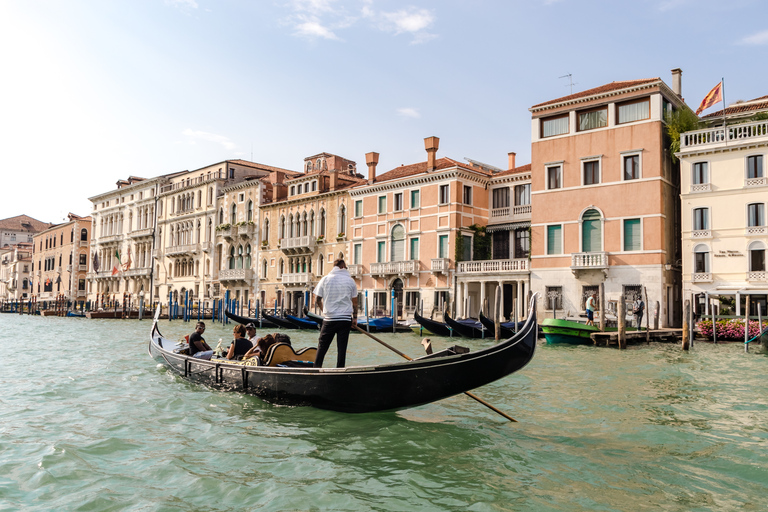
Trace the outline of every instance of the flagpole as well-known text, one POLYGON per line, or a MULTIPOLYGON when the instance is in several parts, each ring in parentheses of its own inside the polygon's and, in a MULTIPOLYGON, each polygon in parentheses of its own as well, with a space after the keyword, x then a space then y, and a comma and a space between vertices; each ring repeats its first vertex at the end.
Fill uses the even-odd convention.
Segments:
POLYGON ((723 122, 724 134, 725 144, 727 147, 728 136, 727 132, 726 119, 726 107, 724 87, 724 77, 722 77, 721 80, 722 85, 721 90, 723 110, 723 122))

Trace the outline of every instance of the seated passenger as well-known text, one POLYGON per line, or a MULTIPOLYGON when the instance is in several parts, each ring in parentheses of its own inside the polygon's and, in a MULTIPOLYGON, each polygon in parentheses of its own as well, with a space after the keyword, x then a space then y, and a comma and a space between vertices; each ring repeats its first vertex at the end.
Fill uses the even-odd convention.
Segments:
POLYGON ((241 325, 236 325, 233 331, 233 336, 234 340, 230 346, 226 358, 229 359, 241 359, 253 346, 249 340, 245 338, 246 334, 245 326, 241 325))
POLYGON ((275 343, 275 340, 272 334, 268 334, 257 340, 252 349, 247 352, 244 357, 245 359, 256 356, 261 356, 265 355, 269 347, 275 343))
POLYGON ((252 323, 248 323, 245 327, 246 331, 246 337, 255 347, 257 340, 256 331, 256 327, 254 323, 250 322, 252 323))
POLYGON ((202 335, 205 330, 205 326, 204 322, 198 322, 195 330, 189 337, 189 355, 196 358, 210 360, 214 350, 208 345, 202 335))

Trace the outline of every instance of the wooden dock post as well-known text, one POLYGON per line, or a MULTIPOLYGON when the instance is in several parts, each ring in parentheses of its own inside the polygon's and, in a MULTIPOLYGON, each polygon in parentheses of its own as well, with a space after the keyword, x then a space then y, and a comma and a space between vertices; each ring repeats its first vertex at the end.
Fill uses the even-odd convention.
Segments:
POLYGON ((689 328, 690 306, 690 301, 685 299, 684 306, 683 322, 682 345, 682 350, 689 350, 690 344, 690 332, 689 328))
POLYGON ((497 342, 500 338, 501 309, 501 287, 496 287, 495 296, 494 312, 495 334, 495 339, 497 342))
POLYGON ((605 289, 604 284, 602 281, 599 285, 599 303, 598 305, 600 313, 600 322, 599 326, 601 332, 605 332, 607 327, 605 315, 606 311, 605 294, 605 289))
POLYGON ((644 314, 645 312, 646 330, 646 343, 650 344, 650 325, 649 304, 648 299, 647 290, 645 286, 643 286, 643 290, 645 309, 644 314))
POLYGON ((654 330, 658 330, 659 328, 660 303, 659 301, 655 301, 653 312, 654 318, 654 330))
POLYGON ((620 349, 626 349, 626 315, 625 308, 626 310, 625 298, 623 294, 620 297, 619 302, 617 306, 618 326, 618 344, 620 349))

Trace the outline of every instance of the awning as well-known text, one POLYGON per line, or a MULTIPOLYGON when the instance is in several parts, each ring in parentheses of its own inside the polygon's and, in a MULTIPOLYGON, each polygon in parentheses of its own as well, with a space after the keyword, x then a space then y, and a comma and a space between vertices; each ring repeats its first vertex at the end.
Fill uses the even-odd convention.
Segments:
POLYGON ((519 222, 514 222, 495 225, 490 225, 486 227, 486 232, 505 231, 510 231, 516 229, 530 226, 530 221, 521 221, 519 222))

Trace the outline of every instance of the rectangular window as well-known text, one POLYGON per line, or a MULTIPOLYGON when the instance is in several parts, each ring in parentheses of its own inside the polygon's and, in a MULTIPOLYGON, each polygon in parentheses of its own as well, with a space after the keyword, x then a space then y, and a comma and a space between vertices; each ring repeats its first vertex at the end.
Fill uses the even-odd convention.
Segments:
POLYGON ((86 284, 85 279, 79 279, 78 282, 78 290, 83 291, 86 289, 86 284))
POLYGON ((751 272, 763 272, 766 270, 765 257, 765 249, 751 249, 749 257, 750 257, 749 268, 751 272))
POLYGON ((440 185, 439 188, 439 204, 445 204, 449 203, 450 198, 449 195, 449 185, 445 184, 447 185, 440 185))
POLYGON ((361 264, 362 260, 362 244, 356 244, 354 245, 353 256, 353 263, 356 264, 361 264))
POLYGON ((359 218, 363 216, 363 201, 361 200, 356 200, 355 203, 355 217, 359 218))
POLYGON ((692 178, 693 184, 705 184, 709 183, 708 166, 708 162, 698 162, 693 164, 693 174, 692 178))
POLYGON ((636 251, 641 250, 641 226, 640 219, 626 219, 624 222, 624 251, 636 251))
POLYGON ((291 196, 295 195, 295 186, 291 186, 290 189, 290 194, 291 196))
POLYGON ((502 208, 509 207, 510 203, 510 197, 509 188, 502 188, 494 189, 492 193, 492 208, 502 208))
POLYGON ((592 161, 587 161, 583 162, 583 185, 590 185, 599 184, 600 180, 600 163, 597 159, 592 161))
POLYGON ((577 130, 580 131, 595 129, 607 126, 607 107, 604 108, 578 113, 577 117, 578 119, 578 125, 577 130))
POLYGON ((412 190, 410 193, 410 208, 418 208, 420 205, 420 191, 418 190, 412 190))
POLYGON ((545 307, 547 310, 558 309, 562 309, 562 286, 546 286, 545 289, 546 295, 544 298, 545 303, 545 307))
POLYGON ((515 230, 514 235, 515 237, 514 254, 515 259, 527 259, 530 254, 530 233, 528 228, 520 228, 515 230))
POLYGON ((465 185, 464 187, 463 185, 463 203, 467 205, 471 205, 472 203, 472 187, 470 186, 465 185))
POLYGON ((394 201, 394 211, 402 211, 403 209, 403 194, 401 193, 396 193, 393 195, 394 201))
POLYGON ((650 117, 650 100, 647 98, 643 100, 619 104, 617 108, 617 124, 632 122, 651 118, 650 117))
POLYGON ((763 155, 755 155, 747 157, 747 179, 756 178, 760 178, 764 176, 763 171, 763 155))
POLYGON ((462 261, 472 261, 472 248, 473 240, 471 236, 466 235, 462 235, 462 261))
POLYGON ((547 168, 547 189, 557 189, 562 188, 562 175, 560 166, 552 166, 547 168))
POLYGON ((561 234, 562 226, 558 225, 553 226, 547 226, 547 254, 562 254, 562 247, 561 234))
POLYGON ((752 227, 765 226, 765 205, 762 203, 755 203, 747 205, 748 211, 748 226, 752 227))
POLYGON ((411 313, 417 309, 420 305, 420 291, 405 291, 405 306, 406 312, 411 313))
POLYGON ((386 261, 386 242, 384 241, 379 241, 377 245, 377 262, 382 263, 386 261))
POLYGON ((317 190, 317 182, 312 180, 311 189, 313 192, 317 190))
POLYGON ((516 185, 514 189, 515 195, 515 205, 517 206, 530 205, 531 201, 531 191, 530 184, 516 185))
POLYGON ((709 229, 708 212, 708 208, 697 208, 693 210, 693 230, 696 231, 706 230, 709 229))
POLYGON ((440 235, 439 237, 438 258, 448 258, 448 235, 440 235))
POLYGON ((385 214, 386 212, 386 196, 379 196, 378 199, 378 213, 381 214, 385 214))
POLYGON ((412 238, 410 241, 410 259, 413 260, 418 260, 419 258, 419 239, 417 238, 412 238))
POLYGON ((510 231, 503 231, 499 230, 492 233, 492 259, 508 259, 510 256, 509 244, 510 238, 510 231))
POLYGON ((640 155, 628 155, 623 157, 623 180, 634 180, 640 178, 640 155))
POLYGON ((559 117, 541 120, 541 137, 547 137, 568 133, 569 129, 569 119, 568 115, 559 117))
POLYGON ((694 273, 705 273, 709 272, 709 252, 696 252, 694 255, 694 273))

